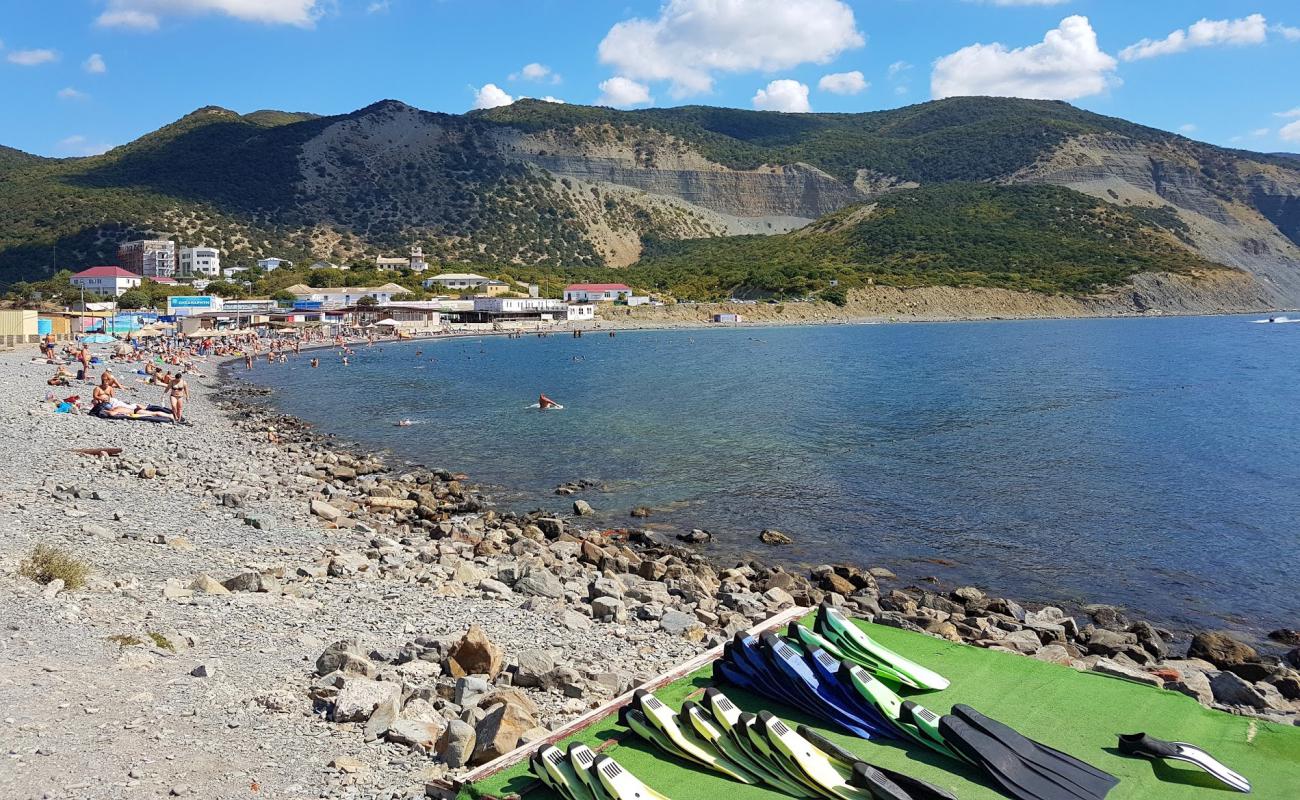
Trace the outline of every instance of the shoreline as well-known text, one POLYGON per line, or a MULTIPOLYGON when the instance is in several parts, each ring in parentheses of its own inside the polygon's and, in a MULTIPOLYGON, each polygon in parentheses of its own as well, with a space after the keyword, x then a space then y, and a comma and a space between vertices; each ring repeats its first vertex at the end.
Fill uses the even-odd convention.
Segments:
POLYGON ((1291 724, 1300 719, 1300 672, 1213 634, 1195 652, 1219 663, 1176 658, 1167 633, 1103 605, 1081 619, 1065 611, 986 596, 970 586, 948 592, 902 585, 887 570, 834 567, 802 573, 752 562, 727 568, 684 546, 631 532, 606 534, 555 516, 498 510, 459 474, 383 462, 271 407, 257 407, 209 360, 183 427, 54 414, 44 401, 46 371, 21 350, 0 357, 0 434, 29 443, 5 463, 0 502, 0 612, 9 621, 0 650, 0 703, 6 706, 12 774, 0 778, 0 795, 117 797, 130 786, 153 786, 179 796, 247 796, 250 784, 282 797, 417 796, 424 784, 544 732, 784 608, 829 600, 878 622, 1162 686, 1219 707, 1291 724), (19 575, 19 563, 40 543, 59 546, 89 565, 92 572, 83 588, 42 585, 19 575), (86 457, 71 448, 122 446, 120 456, 86 457), (102 748, 97 728, 118 731, 111 751, 102 748), (169 757, 154 757, 162 739, 169 757))

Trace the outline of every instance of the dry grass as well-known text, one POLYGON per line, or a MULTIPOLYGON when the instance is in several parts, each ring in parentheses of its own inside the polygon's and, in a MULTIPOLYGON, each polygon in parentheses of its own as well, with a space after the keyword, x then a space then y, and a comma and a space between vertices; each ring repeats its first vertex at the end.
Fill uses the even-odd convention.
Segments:
POLYGON ((143 645, 144 641, 136 636, 128 634, 116 634, 105 637, 108 641, 116 644, 123 648, 133 646, 143 645))
POLYGON ((22 561, 19 568, 19 574, 43 585, 58 579, 63 580, 65 589, 74 590, 85 586, 85 580, 90 571, 89 566, 64 550, 39 543, 33 549, 27 559, 22 561))

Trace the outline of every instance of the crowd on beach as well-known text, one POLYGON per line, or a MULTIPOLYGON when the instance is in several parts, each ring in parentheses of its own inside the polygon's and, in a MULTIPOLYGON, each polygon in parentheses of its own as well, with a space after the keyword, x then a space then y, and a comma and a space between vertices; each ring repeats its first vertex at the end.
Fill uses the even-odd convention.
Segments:
MULTIPOLYGON (((303 348, 336 347, 344 367, 354 352, 342 335, 329 336, 322 331, 305 331, 286 336, 260 337, 257 332, 219 333, 202 337, 166 336, 143 337, 134 335, 109 343, 101 352, 94 352, 86 339, 60 345, 52 334, 45 337, 40 343, 41 357, 32 362, 55 366, 55 372, 46 382, 50 388, 45 399, 54 405, 55 413, 84 413, 105 419, 121 419, 189 424, 183 413, 190 394, 186 376, 203 376, 200 368, 210 363, 241 358, 249 371, 263 357, 268 365, 287 364, 291 356, 301 356, 303 348), (123 396, 148 390, 124 383, 117 374, 133 375, 139 387, 159 387, 166 405, 126 400, 123 396), (60 397, 57 389, 73 389, 79 385, 92 387, 88 404, 79 393, 60 397)), ((319 367, 320 357, 312 356, 310 366, 319 367)), ((364 340, 369 344, 376 342, 373 336, 364 340)))

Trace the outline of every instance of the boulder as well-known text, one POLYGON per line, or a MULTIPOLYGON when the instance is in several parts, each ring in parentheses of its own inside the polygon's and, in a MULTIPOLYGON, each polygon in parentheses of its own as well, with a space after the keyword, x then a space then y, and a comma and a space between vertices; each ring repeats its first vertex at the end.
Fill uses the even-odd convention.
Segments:
POLYGON ((322 500, 314 499, 310 501, 309 508, 312 514, 328 522, 335 522, 343 516, 343 512, 330 504, 322 500))
POLYGON ((1042 644, 1035 632, 1028 630, 1019 630, 1008 634, 1000 643, 1003 646, 1026 655, 1031 655, 1035 653, 1041 648, 1042 644))
POLYGON ((771 546, 775 546, 788 545, 793 543, 793 539, 786 534, 778 530, 772 529, 764 529, 759 536, 759 540, 764 544, 771 546))
POLYGON ((1288 646, 1300 646, 1300 630, 1284 628, 1271 631, 1266 635, 1269 639, 1288 646))
POLYGON ((485 674, 494 679, 501 671, 504 660, 504 655, 500 648, 491 642, 484 631, 477 624, 473 624, 462 638, 453 648, 449 656, 450 672, 453 677, 460 677, 468 675, 485 674))
POLYGON ((667 610, 659 620, 659 627, 669 634, 682 635, 693 629, 702 627, 702 625, 694 615, 675 610, 667 610))
POLYGON ((272 593, 278 591, 278 584, 275 579, 257 572, 251 571, 238 574, 222 582, 223 587, 232 592, 257 592, 272 593))
POLYGON ((1186 657, 1204 660, 1222 669, 1239 664, 1258 661, 1259 657, 1254 649, 1236 640, 1227 634, 1215 632, 1204 632, 1194 635, 1186 657))
POLYGON ((1230 706, 1245 706, 1261 710, 1267 708, 1269 705, 1263 694, 1253 685, 1231 672, 1223 671, 1209 675, 1210 687, 1214 698, 1217 702, 1230 706))
POLYGON ((408 746, 424 753, 434 752, 447 726, 444 722, 423 721, 408 719, 394 721, 384 734, 387 741, 408 746))
POLYGON ((518 744, 524 733, 537 726, 537 722, 522 706, 510 703, 503 703, 492 709, 475 727, 475 743, 471 763, 476 764, 486 763, 514 749, 518 744))
POLYGON ((436 744, 436 750, 450 768, 461 768, 467 765, 476 747, 476 735, 475 728, 467 723, 457 719, 449 722, 436 744))
POLYGON ((316 670, 318 675, 324 676, 334 672, 352 673, 372 678, 378 671, 356 639, 351 640, 339 640, 327 647, 318 658, 316 662, 316 670))
POLYGON ((592 615, 596 620, 619 623, 626 621, 628 616, 627 607, 623 600, 613 597, 604 596, 595 598, 591 603, 592 615))
POLYGON ((1160 678, 1139 668, 1129 666, 1121 662, 1105 658, 1099 658, 1092 669, 1099 673, 1157 687, 1163 686, 1163 682, 1160 678))
POLYGON ((573 511, 575 515, 584 517, 594 515, 594 510, 590 504, 585 500, 580 499, 573 502, 573 511))
POLYGON ((556 666, 555 660, 549 651, 538 649, 532 649, 520 652, 513 682, 515 686, 526 687, 538 687, 542 685, 543 677, 556 666))
POLYGON ((556 599, 564 597, 564 587, 559 578, 548 570, 539 566, 533 566, 524 571, 514 586, 514 590, 522 594, 556 599))
POLYGON ((206 573, 198 575, 190 585, 190 589, 208 594, 219 595, 225 595, 230 594, 230 590, 222 584, 206 573))
POLYGON ((336 697, 332 717, 335 722, 366 722, 381 705, 391 706, 400 703, 400 684, 392 682, 383 682, 362 678, 354 678, 347 681, 336 697))

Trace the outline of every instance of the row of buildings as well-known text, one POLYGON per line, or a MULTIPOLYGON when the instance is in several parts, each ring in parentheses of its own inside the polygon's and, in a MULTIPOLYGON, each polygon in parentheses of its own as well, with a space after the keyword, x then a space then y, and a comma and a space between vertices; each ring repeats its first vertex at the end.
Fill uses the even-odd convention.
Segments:
MULTIPOLYGON (((220 251, 216 247, 202 246, 177 249, 175 242, 170 240, 136 240, 122 243, 117 252, 118 266, 135 275, 151 278, 215 278, 222 275, 220 251)), ((405 257, 392 257, 380 256, 375 259, 375 268, 382 271, 408 269, 419 274, 431 268, 424 256, 422 248, 416 245, 405 257)), ((292 261, 276 257, 257 259, 257 267, 267 272, 293 265, 292 261)), ((313 268, 347 269, 348 267, 322 261, 312 264, 313 268)))

